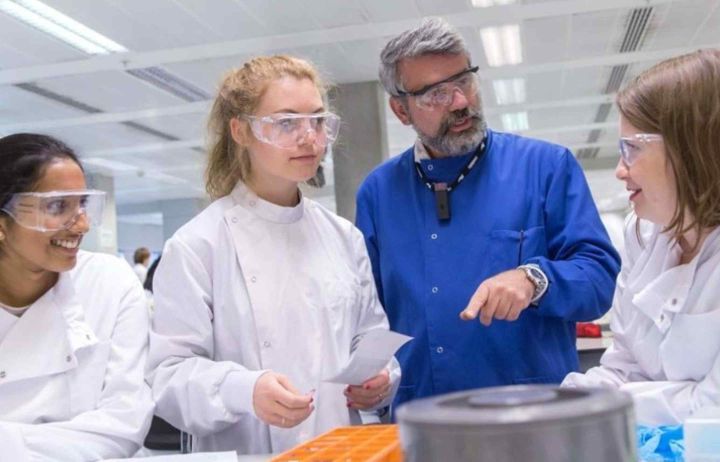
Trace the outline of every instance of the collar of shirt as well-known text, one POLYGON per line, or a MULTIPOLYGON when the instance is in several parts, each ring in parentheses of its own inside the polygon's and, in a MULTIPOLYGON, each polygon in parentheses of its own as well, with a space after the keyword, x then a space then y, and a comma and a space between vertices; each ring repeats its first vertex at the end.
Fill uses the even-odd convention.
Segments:
POLYGON ((0 309, 0 343, 1 345, 4 339, 7 334, 18 321, 19 317, 4 309, 0 309))
POLYGON ((277 205, 260 198, 240 180, 235 187, 231 194, 235 204, 239 205, 253 214, 267 221, 278 223, 291 223, 296 222, 303 217, 305 203, 305 199, 300 190, 298 190, 300 197, 299 203, 293 207, 286 207, 277 205))
POLYGON ((466 165, 475 152, 476 147, 462 155, 450 156, 436 159, 429 156, 425 147, 418 138, 415 144, 414 151, 415 162, 418 162, 424 174, 430 181, 437 182, 444 182, 449 183, 455 180, 461 171, 466 165))
POLYGON ((414 161, 419 162, 423 160, 430 160, 431 158, 428 153, 424 145, 419 138, 417 138, 414 145, 414 161))
POLYGON ((17 317, 19 317, 29 308, 29 304, 28 306, 20 307, 14 307, 7 305, 6 305, 1 302, 0 303, 0 309, 17 317))

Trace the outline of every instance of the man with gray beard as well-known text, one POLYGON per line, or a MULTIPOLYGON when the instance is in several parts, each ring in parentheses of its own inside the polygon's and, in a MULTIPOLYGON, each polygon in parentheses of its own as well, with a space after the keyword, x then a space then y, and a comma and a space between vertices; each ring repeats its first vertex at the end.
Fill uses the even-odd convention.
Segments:
POLYGON ((390 96, 390 108, 403 124, 413 126, 418 136, 414 146, 376 168, 361 185, 357 198, 357 225, 365 236, 378 290, 393 330, 415 337, 397 353, 404 373, 395 404, 420 397, 470 388, 519 383, 560 383, 566 374, 579 368, 575 342, 575 322, 596 319, 609 309, 620 261, 607 236, 578 163, 565 147, 487 129, 482 110, 477 72, 461 35, 444 21, 434 17, 392 39, 381 53, 380 80, 390 96))

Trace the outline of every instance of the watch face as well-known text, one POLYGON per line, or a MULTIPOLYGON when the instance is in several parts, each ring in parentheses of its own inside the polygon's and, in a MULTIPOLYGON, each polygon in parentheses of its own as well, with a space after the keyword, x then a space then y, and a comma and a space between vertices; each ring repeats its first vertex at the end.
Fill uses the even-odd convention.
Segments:
POLYGON ((529 269, 533 278, 537 279, 542 280, 542 273, 536 268, 532 267, 529 269))

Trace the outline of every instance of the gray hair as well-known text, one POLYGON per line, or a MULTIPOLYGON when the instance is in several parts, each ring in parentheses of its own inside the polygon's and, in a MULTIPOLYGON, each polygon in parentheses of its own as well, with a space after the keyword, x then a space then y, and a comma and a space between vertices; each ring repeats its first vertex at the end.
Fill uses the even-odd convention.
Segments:
POLYGON ((390 40, 382 50, 380 58, 379 79, 385 89, 390 95, 399 96, 399 91, 404 91, 397 69, 397 65, 402 59, 416 57, 431 54, 442 54, 465 55, 470 63, 470 55, 464 40, 457 30, 447 23, 443 18, 425 18, 418 27, 406 31, 390 40))

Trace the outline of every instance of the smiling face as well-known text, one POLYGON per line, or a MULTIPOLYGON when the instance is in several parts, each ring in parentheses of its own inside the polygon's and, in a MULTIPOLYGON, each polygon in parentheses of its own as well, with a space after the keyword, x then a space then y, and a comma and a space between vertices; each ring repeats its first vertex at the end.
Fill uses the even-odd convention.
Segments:
MULTIPOLYGON (((234 139, 247 147, 250 159, 250 175, 249 182, 262 188, 268 186, 296 188, 298 183, 306 181, 314 176, 326 151, 326 146, 318 142, 312 130, 308 130, 305 137, 300 138, 296 147, 282 148, 257 139, 244 123, 234 118, 231 124, 234 139)), ((299 79, 292 77, 283 77, 270 82, 253 115, 253 116, 262 117, 285 113, 298 114, 314 114, 321 113, 325 110, 322 98, 316 85, 309 79, 299 79)))
MULTIPOLYGON (((81 213, 69 229, 51 232, 43 232, 19 226, 10 216, 0 216, 0 226, 5 236, 2 246, 2 262, 4 267, 20 272, 40 273, 45 272, 56 273, 70 270, 75 266, 80 243, 89 228, 88 220, 81 213)), ((84 190, 86 186, 83 170, 73 160, 62 158, 49 163, 33 192, 43 192, 69 190, 84 190)))
MULTIPOLYGON (((459 88, 454 89, 448 106, 435 108, 431 110, 418 106, 415 96, 394 97, 390 99, 391 108, 402 123, 413 126, 420 139, 434 157, 438 157, 464 154, 473 148, 481 141, 485 127, 485 121, 481 109, 480 95, 476 88, 471 91, 463 91, 459 88)), ((430 54, 401 60, 398 66, 398 72, 405 91, 411 93, 443 81, 468 69, 469 65, 467 57, 461 54, 430 54)))
MULTIPOLYGON (((637 155, 631 166, 626 165, 622 159, 618 162, 615 173, 617 178, 626 183, 626 189, 631 192, 630 199, 634 206, 634 210, 638 217, 666 227, 669 224, 677 207, 677 200, 675 176, 665 150, 665 146, 662 140, 650 142, 633 144, 631 148, 637 150, 637 155)), ((628 122, 622 115, 620 121, 620 136, 630 138, 642 132, 628 122)))

